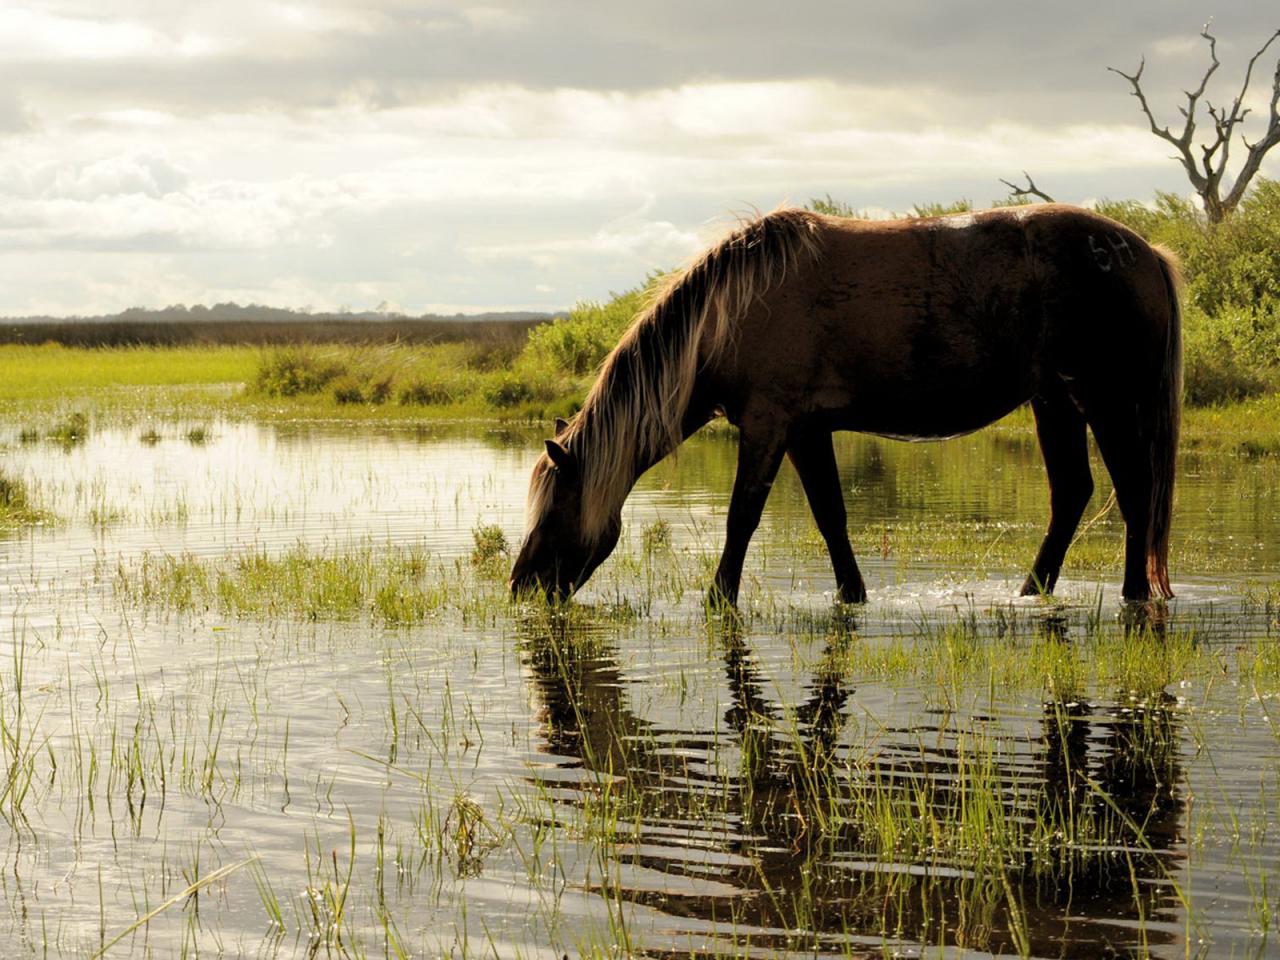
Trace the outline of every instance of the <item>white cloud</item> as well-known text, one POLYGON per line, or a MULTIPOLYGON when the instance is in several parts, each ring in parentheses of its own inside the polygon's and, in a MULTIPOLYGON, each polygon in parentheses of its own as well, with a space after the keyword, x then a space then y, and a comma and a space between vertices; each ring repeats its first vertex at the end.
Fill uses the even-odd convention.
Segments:
POLYGON ((135 21, 120 20, 110 21, 62 16, 35 9, 7 6, 0 9, 0 57, 15 59, 117 59, 151 54, 166 42, 155 30, 135 21))
POLYGON ((86 312, 140 304, 244 298, 287 305, 372 307, 384 299, 417 311, 432 303, 556 307, 634 285, 649 271, 682 263, 724 229, 727 211, 802 201, 828 191, 865 206, 908 207, 896 197, 951 199, 939 183, 982 182, 998 195, 995 177, 1031 167, 1042 180, 1058 171, 1140 168, 1164 161, 1158 144, 1139 130, 1103 126, 945 125, 946 99, 815 81, 741 85, 713 83, 631 94, 579 90, 469 89, 434 104, 373 111, 354 106, 294 113, 251 112, 195 118, 154 110, 124 109, 74 116, 12 140, 8 163, 0 174, 0 248, 9 264, 43 254, 76 264, 76 270, 10 271, 0 313, 58 308, 86 312))

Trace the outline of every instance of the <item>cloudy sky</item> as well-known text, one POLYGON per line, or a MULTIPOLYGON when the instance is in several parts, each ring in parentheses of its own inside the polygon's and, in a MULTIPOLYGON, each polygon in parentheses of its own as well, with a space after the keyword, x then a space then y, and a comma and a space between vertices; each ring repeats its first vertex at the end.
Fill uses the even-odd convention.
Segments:
MULTIPOLYGON (((394 0, 218 0, 0 0, 0 315, 99 313, 129 307, 232 300, 293 307, 369 309, 385 302, 408 312, 562 307, 632 286, 653 269, 676 265, 721 230, 731 214, 829 194, 870 211, 904 211, 917 202, 967 197, 984 206, 1025 168, 1060 200, 1151 196, 1155 189, 1187 190, 1167 146, 1150 135, 1124 82, 1104 67, 1132 68, 1147 54, 1146 86, 1153 107, 1172 124, 1182 88, 1197 80, 1206 58, 1198 27, 1213 14, 1222 62, 1216 101, 1236 90, 1245 60, 1280 21, 1271 4, 1143 0, 1070 3, 898 1, 656 0, 623 3, 544 0, 471 4, 394 0)), ((1259 108, 1274 69, 1274 55, 1256 83, 1259 108)))

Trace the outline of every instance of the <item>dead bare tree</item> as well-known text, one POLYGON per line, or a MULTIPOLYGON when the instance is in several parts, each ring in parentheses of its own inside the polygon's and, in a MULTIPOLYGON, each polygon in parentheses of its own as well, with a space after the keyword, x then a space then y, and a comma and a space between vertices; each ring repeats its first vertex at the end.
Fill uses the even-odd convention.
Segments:
POLYGON ((1266 130, 1252 145, 1241 131, 1240 138, 1247 154, 1234 182, 1223 196, 1223 182, 1227 167, 1233 135, 1251 109, 1243 106, 1255 64, 1280 35, 1280 29, 1271 35, 1248 62, 1240 92, 1227 108, 1216 108, 1206 99, 1206 110, 1214 125, 1211 137, 1203 144, 1195 144, 1196 112, 1209 80, 1221 65, 1216 54, 1216 40, 1206 23, 1200 34, 1209 44, 1210 64, 1194 91, 1184 91, 1187 102, 1179 111, 1184 119, 1183 130, 1177 134, 1156 122, 1141 85, 1145 56, 1134 74, 1128 74, 1114 67, 1107 68, 1129 82, 1154 135, 1173 145, 1178 151, 1174 157, 1183 167, 1192 185, 1201 198, 1208 221, 1217 224, 1234 211, 1260 167, 1266 153, 1280 141, 1280 59, 1276 65, 1266 130), (1192 149, 1197 146, 1203 155, 1197 160, 1192 149))
POLYGON ((1022 187, 1001 177, 1000 182, 1010 188, 1010 197, 1017 200, 1032 196, 1037 197, 1048 203, 1057 202, 1052 197, 1037 187, 1030 174, 1024 170, 1023 174, 1027 181, 1027 187, 1022 187))

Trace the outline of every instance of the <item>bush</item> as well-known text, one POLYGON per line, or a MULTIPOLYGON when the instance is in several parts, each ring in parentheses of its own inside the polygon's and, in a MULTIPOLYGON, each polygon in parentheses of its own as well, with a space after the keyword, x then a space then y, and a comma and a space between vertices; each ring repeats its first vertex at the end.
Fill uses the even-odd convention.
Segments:
POLYGON ((470 369, 482 372, 488 372, 511 367, 525 346, 525 342, 514 341, 510 339, 489 338, 467 344, 464 363, 470 369))
POLYGON ((385 404, 392 394, 393 380, 392 376, 385 376, 374 380, 369 384, 367 395, 368 402, 375 405, 385 404))
POLYGON ((1253 351, 1240 340, 1255 324, 1256 318, 1243 318, 1229 311, 1211 319, 1192 305, 1184 314, 1184 400, 1192 406, 1204 406, 1234 402, 1265 393, 1275 385, 1275 371, 1255 356, 1253 351))
POLYGON ((508 373, 499 377, 485 386, 483 392, 484 400, 490 405, 501 408, 508 408, 532 401, 537 397, 537 391, 525 380, 514 374, 508 373))
POLYGON ((442 381, 430 381, 423 379, 414 379, 400 389, 398 395, 398 403, 403 406, 420 405, 446 405, 453 402, 456 398, 454 390, 447 384, 442 381))
POLYGON ((331 382, 346 373, 346 366, 335 360, 323 358, 312 351, 298 347, 284 347, 265 352, 260 359, 255 381, 255 390, 263 395, 287 397, 319 393, 331 382))
POLYGON ((364 392, 358 381, 352 375, 344 374, 333 382, 333 396, 336 403, 341 404, 360 404, 365 402, 364 392))
POLYGON ((643 306, 647 290, 661 280, 657 275, 650 277, 645 287, 617 295, 605 303, 584 302, 577 305, 569 316, 535 328, 529 333, 525 356, 535 363, 565 375, 580 377, 594 371, 617 343, 623 333, 643 306))

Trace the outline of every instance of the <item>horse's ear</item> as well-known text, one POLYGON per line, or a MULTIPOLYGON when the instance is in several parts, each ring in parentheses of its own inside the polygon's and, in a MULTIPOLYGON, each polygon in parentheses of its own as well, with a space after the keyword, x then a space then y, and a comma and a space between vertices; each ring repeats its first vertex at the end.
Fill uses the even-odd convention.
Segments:
POLYGON ((547 454, 555 466, 568 474, 576 471, 576 460, 568 450, 556 440, 550 439, 545 441, 547 454))
POLYGON ((556 417, 554 422, 555 424, 555 434, 558 435, 568 428, 569 424, 567 420, 561 417, 556 417))

